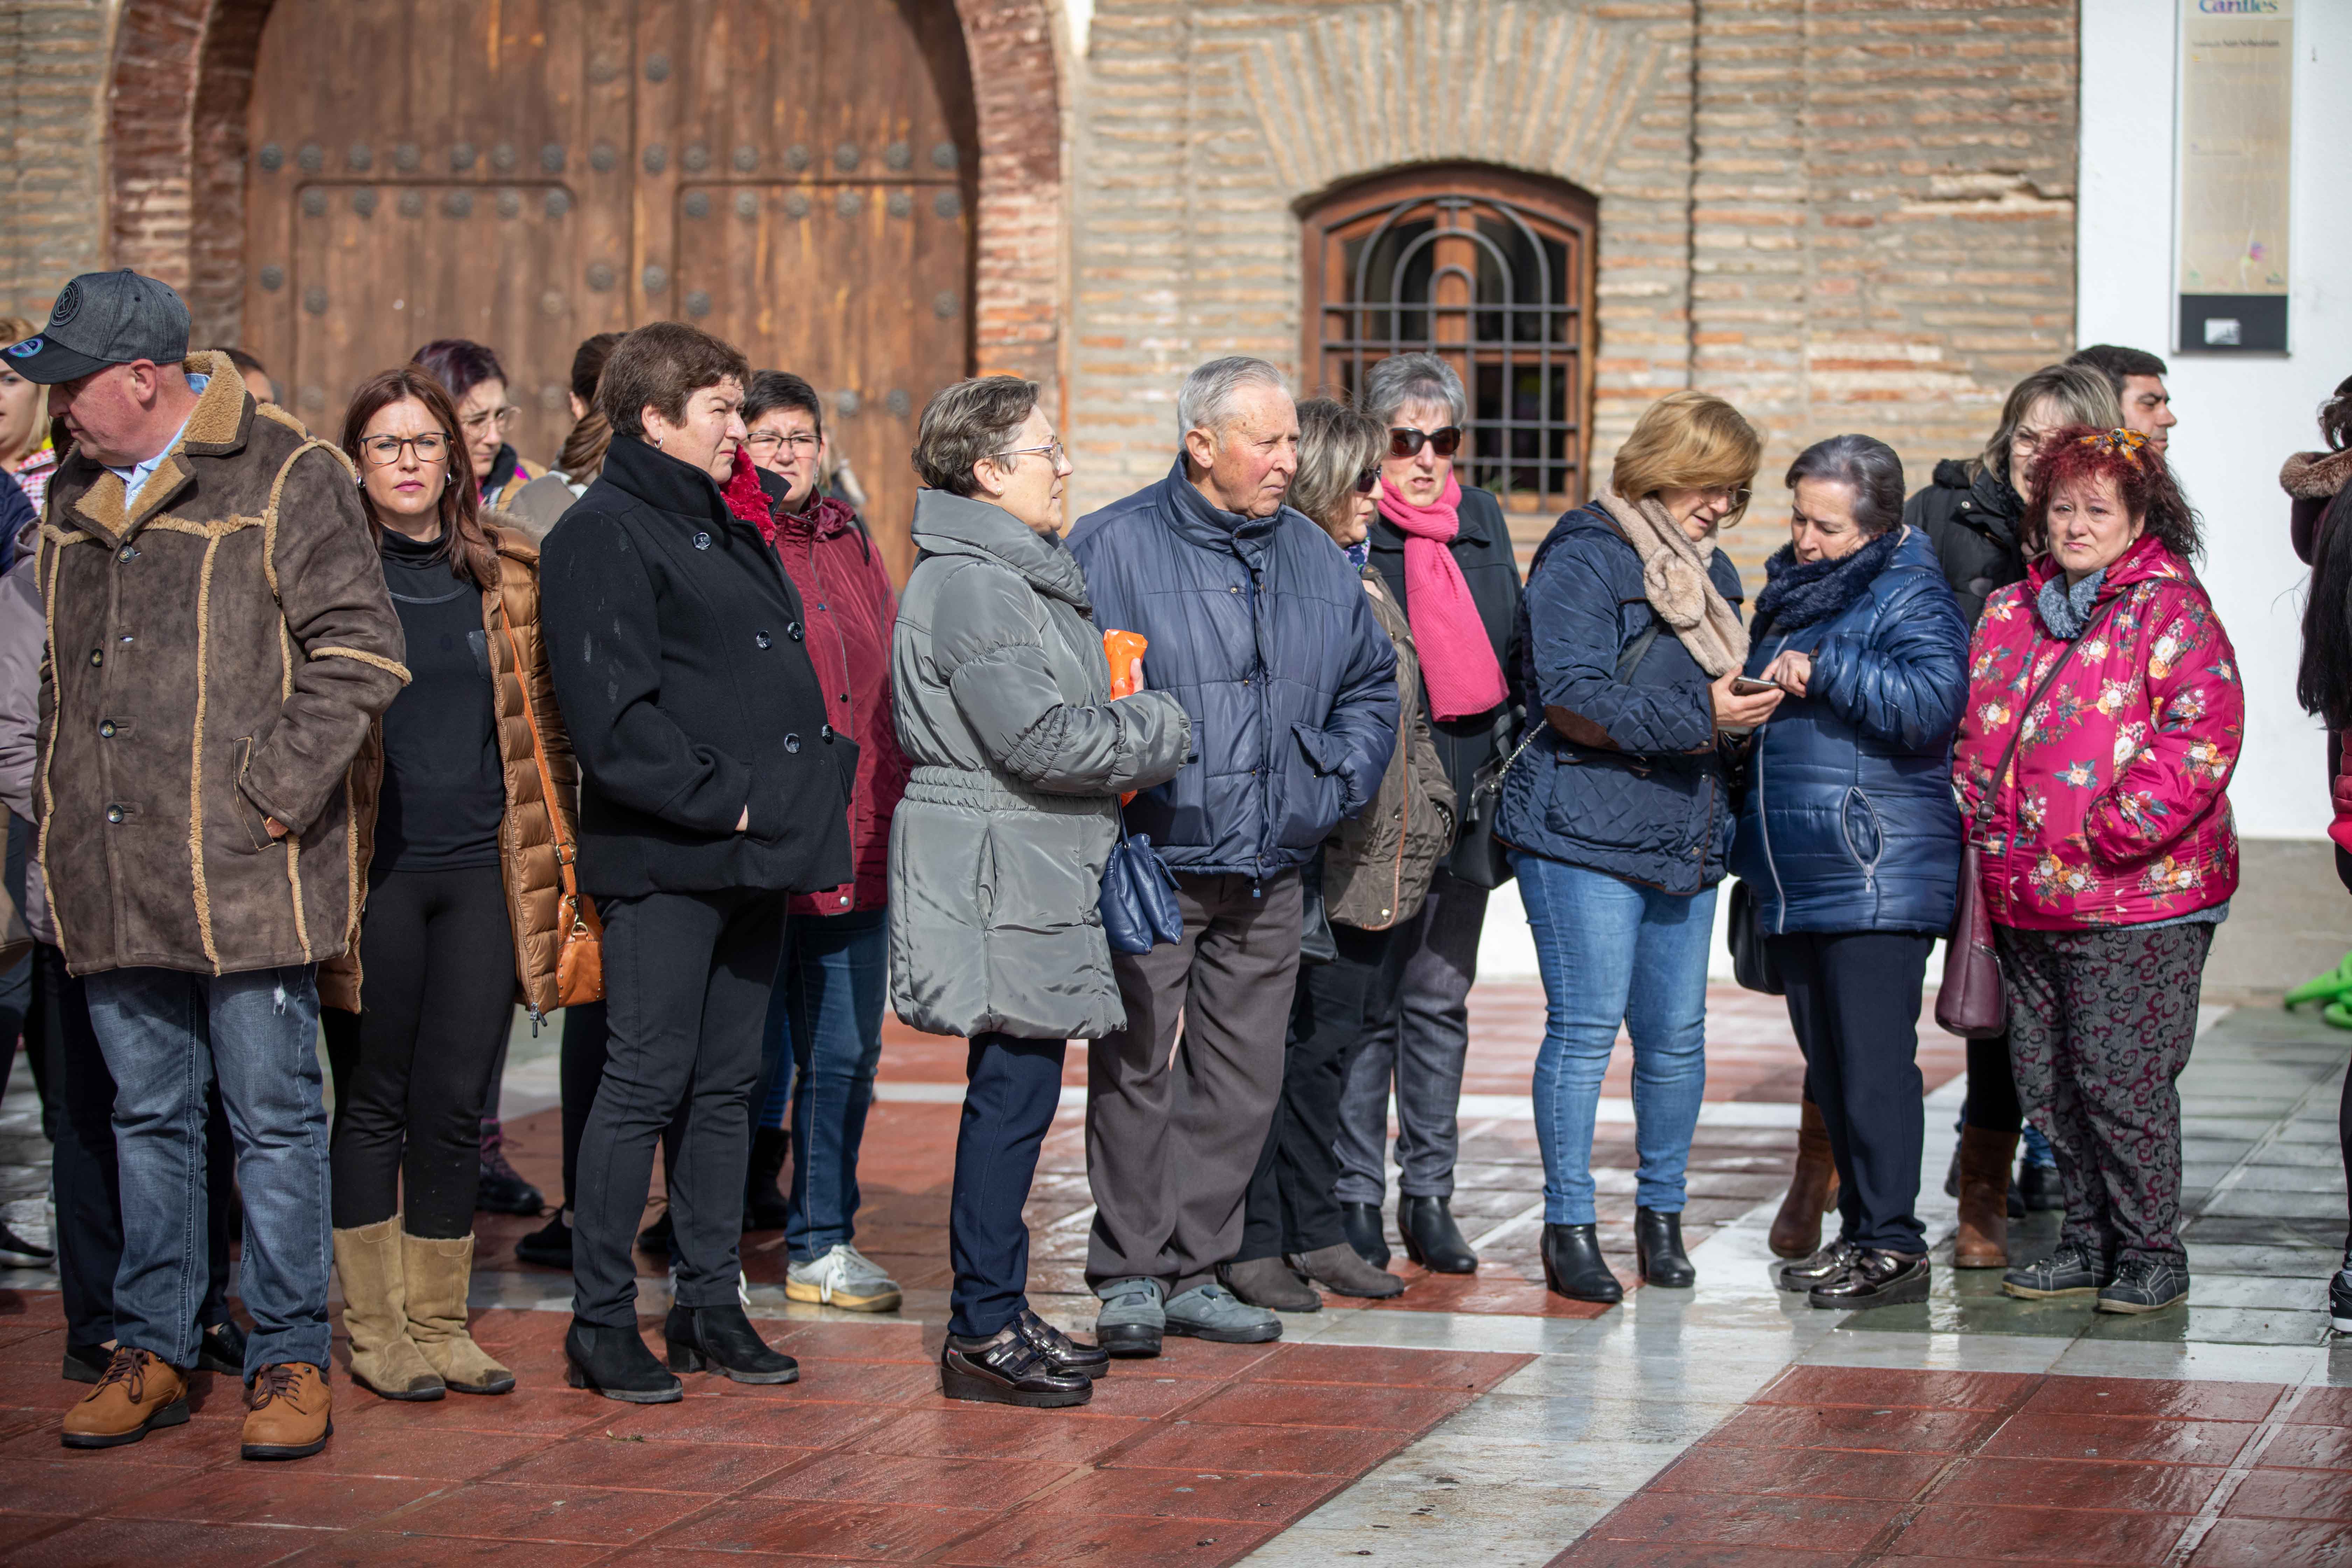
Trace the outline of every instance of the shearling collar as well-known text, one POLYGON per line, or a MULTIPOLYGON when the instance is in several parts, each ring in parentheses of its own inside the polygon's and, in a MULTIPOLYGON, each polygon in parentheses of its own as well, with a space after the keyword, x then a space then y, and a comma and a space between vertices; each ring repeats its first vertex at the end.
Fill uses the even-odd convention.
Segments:
POLYGON ((135 509, 126 514, 123 480, 76 447, 58 479, 79 477, 77 471, 86 468, 97 475, 76 500, 73 511, 113 541, 122 541, 176 500, 194 479, 188 458, 228 456, 244 448, 257 411, 233 363, 225 353, 206 351, 189 355, 181 364, 184 373, 210 377, 179 437, 140 490, 135 509))
POLYGON ((2294 500, 2330 500, 2352 480, 2352 448, 2338 451, 2297 453, 2287 458, 2279 476, 2282 488, 2294 500))

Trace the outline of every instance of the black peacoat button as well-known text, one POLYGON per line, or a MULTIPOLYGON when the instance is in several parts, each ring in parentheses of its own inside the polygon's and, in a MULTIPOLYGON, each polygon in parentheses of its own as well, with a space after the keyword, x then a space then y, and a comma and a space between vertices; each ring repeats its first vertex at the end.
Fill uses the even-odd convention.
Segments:
POLYGON ((787 624, 787 634, 793 640, 801 641, 804 639, 804 633, 801 623, 794 621, 787 624))
POLYGON ((754 638, 755 646, 759 648, 764 650, 771 648, 772 645, 772 638, 770 633, 764 629, 755 632, 754 638))
POLYGON ((820 737, 824 743, 831 743, 835 738, 836 732, 829 723, 821 725, 820 737))
POLYGON ((783 748, 789 753, 796 753, 800 751, 802 743, 797 732, 788 732, 783 738, 783 748))
POLYGON ((711 545, 711 535, 706 531, 698 531, 692 536, 691 544, 698 550, 707 551, 711 545))
POLYGON ((118 805, 110 805, 105 811, 106 820, 110 824, 118 825, 123 822, 125 816, 123 808, 118 805))

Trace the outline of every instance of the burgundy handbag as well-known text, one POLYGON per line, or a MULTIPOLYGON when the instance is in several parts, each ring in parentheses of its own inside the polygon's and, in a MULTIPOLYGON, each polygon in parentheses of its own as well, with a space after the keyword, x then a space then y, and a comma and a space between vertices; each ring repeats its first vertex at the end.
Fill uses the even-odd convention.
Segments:
POLYGON ((1989 821, 2001 781, 2007 777, 2034 704, 2047 692, 2081 642, 2089 638, 2106 616, 2105 610, 2068 646, 2020 711, 2020 721, 1964 843, 1955 912, 1936 1010, 1937 1022, 1948 1032, 1967 1038, 1994 1038, 2009 1029, 2005 984, 1995 948, 1990 906, 1982 889, 1982 858, 1979 840, 1989 821))

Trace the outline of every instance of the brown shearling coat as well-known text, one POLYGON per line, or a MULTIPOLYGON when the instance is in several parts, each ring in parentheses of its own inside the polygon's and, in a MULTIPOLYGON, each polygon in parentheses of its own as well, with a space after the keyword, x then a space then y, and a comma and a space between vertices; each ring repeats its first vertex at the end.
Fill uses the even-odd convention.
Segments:
POLYGON ((183 368, 210 376, 183 434, 126 510, 123 480, 77 449, 52 480, 37 564, 49 653, 42 673, 37 821, 53 916, 70 971, 79 975, 139 965, 216 974, 312 963, 343 952, 355 928, 364 868, 352 796, 368 786, 353 765, 371 725, 406 680, 404 642, 347 459, 280 409, 255 404, 226 353, 193 354, 183 368), (289 830, 281 841, 268 837, 270 817, 289 830))

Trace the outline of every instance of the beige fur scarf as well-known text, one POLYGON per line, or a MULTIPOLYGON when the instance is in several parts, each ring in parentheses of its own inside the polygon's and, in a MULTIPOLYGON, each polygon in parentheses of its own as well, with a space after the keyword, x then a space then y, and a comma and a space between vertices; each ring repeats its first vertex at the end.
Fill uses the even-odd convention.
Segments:
POLYGON ((1712 680, 1744 666, 1749 648, 1748 636, 1737 613, 1711 581, 1707 569, 1708 555, 1691 541, 1654 496, 1631 503, 1612 489, 1604 489, 1598 499, 1642 558, 1644 592, 1649 604, 1712 680))

